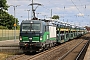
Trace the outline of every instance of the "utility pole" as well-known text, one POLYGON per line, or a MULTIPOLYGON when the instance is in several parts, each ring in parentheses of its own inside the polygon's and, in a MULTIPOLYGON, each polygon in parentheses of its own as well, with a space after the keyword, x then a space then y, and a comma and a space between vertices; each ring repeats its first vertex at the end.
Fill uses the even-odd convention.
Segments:
POLYGON ((67 18, 67 22, 68 24, 68 20, 67 18))
POLYGON ((51 10, 51 20, 52 18, 52 8, 51 10))
POLYGON ((32 17, 34 17, 33 5, 33 0, 32 1, 32 17))
POLYGON ((24 11, 28 11, 28 21, 29 19, 29 11, 31 10, 26 10, 24 11))
POLYGON ((29 11, 31 10, 27 10, 28 12, 28 21, 29 19, 29 11))
MULTIPOLYGON (((15 18, 14 28, 15 26, 14 35, 15 37, 14 42, 16 39, 16 27, 17 23, 16 25, 16 20, 15 18)), ((20 6, 21 5, 16 5, 14 6, 15 5, 11 5, 9 6, 13 6, 14 9, 14 17, 16 17, 15 13, 16 7, 20 6)))

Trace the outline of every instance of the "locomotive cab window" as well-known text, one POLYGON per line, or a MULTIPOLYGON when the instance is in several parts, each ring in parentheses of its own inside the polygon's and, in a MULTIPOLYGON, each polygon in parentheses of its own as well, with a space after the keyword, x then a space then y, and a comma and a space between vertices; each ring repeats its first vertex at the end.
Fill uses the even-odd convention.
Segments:
POLYGON ((40 24, 22 24, 22 31, 40 31, 40 26, 41 28, 40 24))
POLYGON ((30 24, 22 24, 22 31, 30 31, 30 24))

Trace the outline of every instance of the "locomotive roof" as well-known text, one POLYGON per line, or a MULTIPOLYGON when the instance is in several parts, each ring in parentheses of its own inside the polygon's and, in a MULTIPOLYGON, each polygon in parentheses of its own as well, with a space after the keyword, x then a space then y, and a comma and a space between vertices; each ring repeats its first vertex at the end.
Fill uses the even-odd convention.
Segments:
POLYGON ((42 21, 38 20, 24 20, 20 23, 40 23, 42 21))
MULTIPOLYGON (((44 20, 24 20, 20 23, 39 23, 43 22, 45 24, 44 22, 46 21, 44 20)), ((65 22, 56 21, 52 21, 51 23, 50 21, 50 25, 53 23, 57 25, 58 24, 61 26, 65 26, 65 23, 65 22), (60 22, 60 23, 59 24, 59 22, 60 22)), ((73 28, 77 28, 84 29, 84 27, 80 28, 82 27, 77 26, 67 23, 66 26, 72 27, 73 28)), ((47 21, 48 21, 48 20, 47 19, 47 21)))

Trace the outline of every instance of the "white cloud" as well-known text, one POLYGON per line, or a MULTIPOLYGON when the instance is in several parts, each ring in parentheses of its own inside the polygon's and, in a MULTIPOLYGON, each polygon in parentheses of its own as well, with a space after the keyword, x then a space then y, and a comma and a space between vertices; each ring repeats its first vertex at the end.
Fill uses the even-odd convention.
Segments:
POLYGON ((76 7, 73 6, 65 8, 65 10, 72 11, 72 10, 75 11, 77 10, 76 7))
MULTIPOLYGON (((88 0, 82 0, 84 1, 80 0, 74 0, 70 1, 72 0, 34 0, 35 3, 39 3, 45 5, 37 8, 39 9, 36 10, 36 14, 37 12, 42 13, 38 15, 40 16, 38 17, 43 18, 42 14, 43 15, 48 15, 49 18, 50 14, 50 10, 52 9, 54 15, 55 14, 63 16, 73 16, 73 17, 67 18, 63 18, 67 20, 68 19, 74 20, 72 19, 74 18, 76 22, 77 20, 78 19, 80 18, 75 19, 77 18, 74 16, 73 15, 81 16, 85 16, 85 14, 89 15, 89 13, 88 13, 90 10, 90 3, 89 5, 90 1, 88 0), (86 4, 86 9, 84 8, 85 6, 86 4), (72 1, 74 2, 74 3, 73 5, 72 1), (64 8, 65 6, 65 10, 64 8), (84 6, 81 6, 82 5, 84 6)), ((7 0, 9 6, 10 5, 21 5, 21 6, 16 8, 16 18, 17 16, 20 20, 21 17, 19 16, 23 16, 22 20, 23 19, 27 18, 27 12, 23 10, 25 10, 30 9, 31 10, 31 8, 31 7, 27 5, 31 4, 31 0, 7 0)), ((9 13, 13 15, 13 7, 10 7, 9 9, 9 13)), ((30 11, 30 16, 31 14, 31 13, 30 11)), ((88 17, 87 20, 89 20, 88 17)), ((84 18, 83 20, 85 21, 84 18)))
POLYGON ((79 14, 76 15, 78 16, 84 16, 84 14, 83 13, 79 13, 79 14))

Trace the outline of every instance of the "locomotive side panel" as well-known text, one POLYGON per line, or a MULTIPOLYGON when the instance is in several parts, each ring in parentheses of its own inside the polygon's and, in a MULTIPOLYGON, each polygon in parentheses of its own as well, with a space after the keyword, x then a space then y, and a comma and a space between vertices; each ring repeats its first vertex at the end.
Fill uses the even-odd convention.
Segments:
POLYGON ((57 27, 49 26, 50 38, 56 37, 56 28, 57 27))

